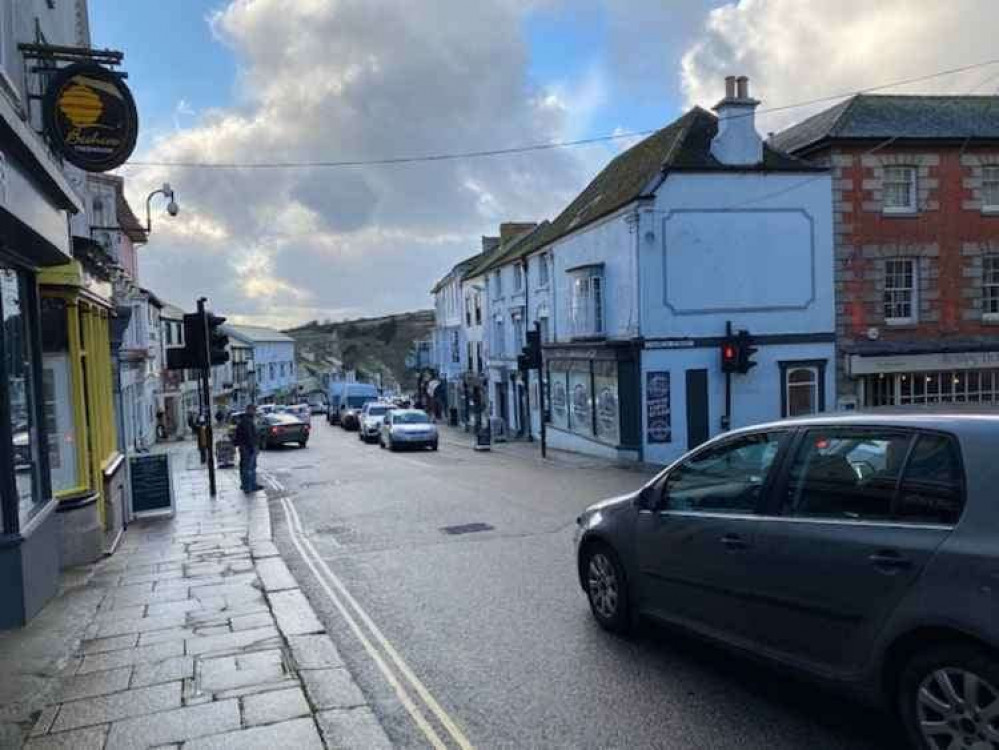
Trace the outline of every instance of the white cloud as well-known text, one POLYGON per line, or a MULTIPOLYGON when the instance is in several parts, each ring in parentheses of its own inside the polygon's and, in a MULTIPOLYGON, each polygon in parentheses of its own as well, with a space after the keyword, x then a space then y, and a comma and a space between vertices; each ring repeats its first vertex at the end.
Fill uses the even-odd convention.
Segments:
MULTIPOLYGON (((132 167, 126 171, 131 197, 140 202, 153 185, 171 181, 182 209, 177 219, 157 218, 150 244, 143 252, 143 282, 179 304, 201 294, 210 295, 216 309, 244 320, 290 322, 348 314, 389 312, 429 306, 428 288, 451 264, 475 251, 481 234, 494 231, 497 221, 542 219, 553 215, 585 182, 590 165, 583 154, 559 150, 520 156, 394 166, 296 170, 208 170, 132 167)), ((359 0, 234 0, 209 18, 214 35, 238 61, 237 103, 230 108, 200 111, 195 124, 160 137, 140 161, 226 162, 358 160, 478 149, 560 139, 573 115, 574 102, 558 103, 529 84, 522 15, 528 3, 514 0, 439 0, 433 4, 359 0)))
MULTIPOLYGON (((999 4, 993 0, 879 0, 839 0, 830 3, 825 0, 744 0, 724 4, 710 13, 698 39, 689 45, 682 61, 682 88, 688 104, 714 105, 723 93, 723 77, 729 74, 750 75, 753 94, 763 100, 763 109, 878 85, 995 58, 995 29, 999 27, 999 4)), ((995 93, 999 85, 999 64, 986 68, 892 89, 884 93, 995 93)), ((828 103, 761 116, 759 126, 761 132, 778 129, 826 107, 828 103)))

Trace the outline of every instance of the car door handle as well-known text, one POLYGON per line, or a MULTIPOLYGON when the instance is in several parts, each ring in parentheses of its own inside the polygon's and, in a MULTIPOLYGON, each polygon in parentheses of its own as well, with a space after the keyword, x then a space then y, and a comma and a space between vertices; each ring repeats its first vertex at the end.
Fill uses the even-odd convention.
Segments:
POLYGON ((900 570, 907 569, 912 567, 912 561, 893 550, 882 550, 869 556, 869 561, 877 568, 885 572, 894 572, 900 570))
POLYGON ((730 551, 741 550, 746 549, 749 545, 742 537, 736 534, 726 534, 719 539, 723 545, 730 551))

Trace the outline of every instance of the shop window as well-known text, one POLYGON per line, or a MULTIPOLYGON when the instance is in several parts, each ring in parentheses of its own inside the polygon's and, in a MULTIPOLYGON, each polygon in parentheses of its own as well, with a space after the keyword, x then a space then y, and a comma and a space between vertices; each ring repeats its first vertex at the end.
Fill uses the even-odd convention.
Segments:
POLYGON ((909 258, 886 259, 884 267, 884 316, 886 324, 910 324, 916 322, 916 264, 915 259, 909 258))
POLYGON ((552 426, 563 430, 568 429, 568 410, 569 406, 567 379, 567 372, 565 368, 565 363, 555 362, 550 366, 549 377, 549 396, 552 426))
POLYGON ((77 433, 73 411, 73 399, 69 350, 67 309, 64 300, 55 298, 43 298, 41 305, 42 314, 41 323, 43 356, 42 361, 42 398, 46 433, 48 442, 50 475, 53 492, 68 491, 80 485, 77 461, 77 433))
POLYGON ((596 419, 596 437, 602 441, 616 446, 620 441, 620 418, 618 388, 617 367, 617 362, 594 362, 594 392, 596 419))
POLYGON ((917 209, 917 194, 916 183, 917 171, 915 167, 907 166, 884 167, 883 176, 883 209, 885 213, 898 214, 915 213, 917 209))
POLYGON ((573 335, 579 337, 603 335, 604 331, 604 279, 602 266, 590 266, 571 272, 570 295, 570 318, 573 335))
POLYGON ((40 507, 43 500, 40 486, 39 435, 35 417, 35 394, 32 367, 30 328, 28 318, 30 307, 27 301, 27 276, 17 270, 0 266, 0 310, 3 322, 3 376, 6 383, 10 414, 0 417, 9 419, 12 443, 7 452, 12 458, 18 515, 22 528, 40 507))
POLYGON ((569 373, 570 427, 571 431, 585 435, 593 435, 592 395, 589 362, 582 361, 574 363, 569 373))
POLYGON ((983 295, 983 315, 986 319, 999 321, 999 255, 989 255, 983 257, 982 291, 983 295))
POLYGON ((982 171, 982 210, 988 212, 999 212, 999 166, 985 166, 982 171))

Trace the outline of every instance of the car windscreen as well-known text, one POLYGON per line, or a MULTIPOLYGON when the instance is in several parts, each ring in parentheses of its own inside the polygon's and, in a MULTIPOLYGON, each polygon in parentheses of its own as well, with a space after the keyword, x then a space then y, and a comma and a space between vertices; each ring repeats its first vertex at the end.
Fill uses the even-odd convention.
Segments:
POLYGON ((374 399, 372 396, 348 396, 346 402, 349 407, 358 408, 363 406, 374 399))
POLYGON ((414 424, 429 423, 429 418, 427 414, 420 412, 398 412, 393 418, 393 422, 396 424, 414 424))
POLYGON ((369 406, 367 410, 367 416, 383 416, 388 411, 388 407, 382 406, 369 406))

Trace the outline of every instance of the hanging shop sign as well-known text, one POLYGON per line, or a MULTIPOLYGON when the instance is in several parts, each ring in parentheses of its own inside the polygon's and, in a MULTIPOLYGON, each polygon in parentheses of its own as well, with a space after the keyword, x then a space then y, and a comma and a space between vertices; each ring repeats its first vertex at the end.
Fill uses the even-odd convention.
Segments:
POLYGON ((121 77, 98 65, 91 63, 77 63, 61 69, 53 76, 46 92, 43 109, 45 131, 56 149, 67 161, 88 172, 105 172, 120 166, 128 159, 135 147, 138 128, 138 113, 131 93, 121 77))

